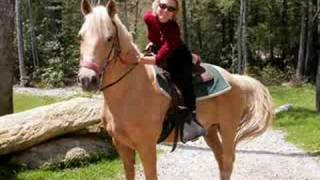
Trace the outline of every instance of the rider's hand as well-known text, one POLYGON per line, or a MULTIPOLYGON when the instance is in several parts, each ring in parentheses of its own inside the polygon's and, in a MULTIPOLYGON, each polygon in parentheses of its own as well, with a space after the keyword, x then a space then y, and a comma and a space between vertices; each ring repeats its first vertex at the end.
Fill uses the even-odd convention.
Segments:
POLYGON ((151 49, 153 45, 153 44, 154 43, 150 42, 146 45, 145 50, 146 51, 149 53, 150 53, 152 49, 151 49))

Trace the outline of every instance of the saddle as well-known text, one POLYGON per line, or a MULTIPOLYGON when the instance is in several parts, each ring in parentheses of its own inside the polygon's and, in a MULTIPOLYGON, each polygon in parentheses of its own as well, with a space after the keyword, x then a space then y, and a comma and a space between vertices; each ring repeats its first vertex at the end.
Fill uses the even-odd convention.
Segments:
MULTIPOLYGON (((161 134, 158 140, 158 144, 162 142, 174 131, 174 139, 173 146, 171 152, 175 150, 177 146, 178 138, 182 139, 183 133, 184 124, 191 120, 189 117, 193 114, 189 110, 184 107, 183 98, 179 90, 175 84, 171 82, 170 74, 163 69, 159 67, 155 66, 156 75, 158 86, 162 93, 166 96, 171 97, 170 107, 167 112, 164 120, 161 134)), ((193 60, 192 58, 193 65, 192 69, 193 83, 196 97, 200 99, 204 99, 220 95, 230 90, 231 87, 219 71, 217 67, 206 63, 201 63, 201 59, 199 55, 192 54, 193 60)), ((152 55, 155 50, 151 50, 155 46, 151 46, 150 49, 145 49, 145 55, 152 55)))
MULTIPOLYGON (((173 146, 171 151, 173 152, 177 146, 178 138, 182 139, 184 123, 190 120, 191 112, 184 107, 183 97, 180 91, 176 85, 171 81, 170 74, 161 68, 157 68, 157 74, 164 77, 160 79, 165 79, 169 86, 169 93, 172 99, 171 100, 169 108, 166 114, 165 119, 163 125, 163 129, 161 133, 159 140, 158 138, 158 143, 162 142, 169 136, 172 131, 175 131, 174 138, 173 146)), ((200 65, 200 61, 193 61, 192 73, 193 79, 193 85, 198 84, 205 83, 209 81, 214 81, 213 74, 207 69, 200 65)))

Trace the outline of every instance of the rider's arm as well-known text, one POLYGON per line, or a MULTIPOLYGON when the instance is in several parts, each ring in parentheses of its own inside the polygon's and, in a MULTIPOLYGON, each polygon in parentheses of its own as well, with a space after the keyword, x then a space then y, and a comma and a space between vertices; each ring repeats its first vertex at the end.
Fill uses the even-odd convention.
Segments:
POLYGON ((147 64, 154 65, 156 64, 156 57, 154 56, 141 56, 139 59, 139 63, 143 64, 147 64))

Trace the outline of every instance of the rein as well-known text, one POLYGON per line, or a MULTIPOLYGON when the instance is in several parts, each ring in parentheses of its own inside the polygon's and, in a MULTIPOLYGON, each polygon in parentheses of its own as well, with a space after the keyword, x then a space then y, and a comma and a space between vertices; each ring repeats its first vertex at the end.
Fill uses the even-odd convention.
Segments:
MULTIPOLYGON (((104 76, 105 71, 108 65, 113 62, 116 63, 118 59, 123 64, 129 64, 129 63, 123 60, 120 55, 121 51, 121 46, 120 48, 118 29, 116 24, 113 20, 112 22, 115 27, 116 31, 116 37, 113 42, 112 46, 107 56, 107 59, 101 69, 99 67, 96 63, 81 61, 80 66, 83 67, 93 70, 103 78, 104 76), (112 52, 115 52, 112 54, 114 54, 111 60, 109 60, 111 56, 112 52)), ((103 91, 113 86, 119 82, 127 76, 139 63, 133 63, 129 69, 121 76, 116 80, 113 82, 106 85, 102 86, 102 79, 100 82, 100 86, 99 90, 102 91, 103 91)))
POLYGON ((137 62, 136 64, 132 64, 134 65, 125 73, 117 80, 100 88, 100 91, 103 91, 111 87, 119 82, 129 74, 138 64, 137 62))

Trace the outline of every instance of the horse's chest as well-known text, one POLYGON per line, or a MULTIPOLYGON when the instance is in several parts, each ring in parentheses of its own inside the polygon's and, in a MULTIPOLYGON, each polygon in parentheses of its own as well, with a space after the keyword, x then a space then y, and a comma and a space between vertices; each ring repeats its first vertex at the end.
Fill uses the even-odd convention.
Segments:
POLYGON ((134 129, 139 128, 133 120, 129 119, 115 119, 108 123, 108 126, 107 130, 112 132, 112 134, 123 135, 123 134, 127 134, 134 129))

